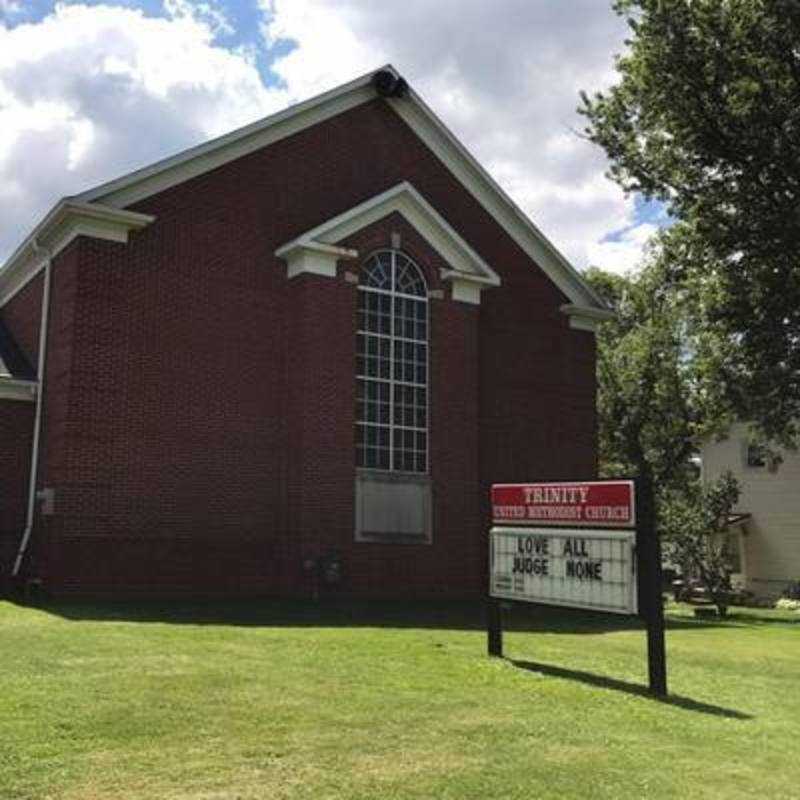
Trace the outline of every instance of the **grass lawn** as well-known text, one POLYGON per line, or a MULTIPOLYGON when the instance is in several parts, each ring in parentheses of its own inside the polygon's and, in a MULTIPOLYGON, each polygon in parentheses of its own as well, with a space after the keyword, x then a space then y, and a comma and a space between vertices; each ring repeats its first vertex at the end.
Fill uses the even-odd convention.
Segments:
POLYGON ((101 798, 215 799, 288 798, 501 798, 505 800, 629 798, 800 798, 800 614, 737 610, 728 622, 694 620, 685 609, 669 608, 668 657, 671 700, 661 703, 641 693, 646 674, 644 632, 622 619, 543 609, 512 613, 504 660, 486 658, 481 607, 458 605, 359 605, 261 602, 218 605, 56 605, 31 609, 0 601, 0 798, 96 799, 101 798))

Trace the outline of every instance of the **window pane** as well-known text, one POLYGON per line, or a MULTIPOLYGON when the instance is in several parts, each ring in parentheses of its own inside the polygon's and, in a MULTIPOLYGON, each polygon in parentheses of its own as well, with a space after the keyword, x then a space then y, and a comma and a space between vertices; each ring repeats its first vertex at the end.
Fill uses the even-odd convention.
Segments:
POLYGON ((385 251, 370 256, 362 266, 357 303, 356 365, 356 464, 366 468, 422 472, 427 470, 427 363, 428 357, 427 288, 423 275, 415 264, 402 253, 385 251))
POLYGON ((362 267, 361 285, 382 289, 390 290, 391 274, 391 259, 387 253, 383 253, 375 255, 362 267))
POLYGON ((426 289, 424 279, 416 266, 406 257, 401 254, 397 254, 396 275, 396 290, 404 294, 408 294, 426 296, 426 289))

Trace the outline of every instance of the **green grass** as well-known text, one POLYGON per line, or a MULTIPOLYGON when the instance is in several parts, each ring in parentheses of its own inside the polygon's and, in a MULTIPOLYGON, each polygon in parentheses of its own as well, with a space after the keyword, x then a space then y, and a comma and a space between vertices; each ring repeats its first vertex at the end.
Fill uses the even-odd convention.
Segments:
POLYGON ((644 631, 621 619, 542 609, 510 614, 505 660, 486 658, 481 608, 459 605, 248 603, 221 605, 57 605, 31 609, 0 601, 0 798, 98 799, 369 798, 582 798, 771 798, 800 798, 800 614, 737 611, 724 623, 694 620, 684 608, 669 609, 668 653, 671 700, 660 703, 642 691, 646 671, 644 631))

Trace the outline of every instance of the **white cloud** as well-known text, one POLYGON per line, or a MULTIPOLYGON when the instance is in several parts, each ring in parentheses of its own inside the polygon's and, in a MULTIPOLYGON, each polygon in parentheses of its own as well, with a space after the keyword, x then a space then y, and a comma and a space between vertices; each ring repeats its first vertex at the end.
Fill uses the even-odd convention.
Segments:
POLYGON ((642 223, 625 229, 615 237, 590 244, 588 249, 590 264, 611 272, 622 274, 630 272, 635 269, 638 265, 644 249, 651 237, 660 229, 652 223, 642 223))
POLYGON ((380 43, 360 38, 354 24, 356 20, 346 6, 308 2, 304 0, 292 0, 269 3, 262 1, 267 17, 263 26, 264 38, 269 48, 282 40, 294 40, 298 46, 273 64, 273 70, 283 80, 293 101, 304 99, 338 86, 386 62, 385 53, 380 43))
POLYGON ((273 112, 287 103, 286 91, 266 88, 253 62, 244 52, 234 52, 215 45, 213 39, 223 21, 207 19, 212 7, 201 3, 201 16, 190 14, 190 6, 182 0, 171 0, 172 18, 152 18, 130 8, 57 4, 53 12, 38 23, 19 25, 10 30, 0 26, 0 254, 8 253, 59 196, 73 193, 273 112))
POLYGON ((258 0, 263 11, 263 46, 269 61, 269 49, 292 39, 296 46, 271 64, 281 86, 265 87, 257 69, 252 44, 228 50, 219 44, 220 34, 231 34, 231 24, 217 0, 163 0, 167 18, 154 18, 121 6, 58 5, 40 22, 5 29, 0 22, 0 257, 21 239, 58 196, 76 192, 345 82, 388 61, 396 66, 533 220, 576 265, 634 261, 648 226, 636 226, 634 202, 602 176, 607 165, 600 151, 573 132, 583 124, 575 111, 579 88, 593 89, 612 82, 612 54, 621 48, 625 30, 603 1, 506 0, 493 4, 480 0, 405 0, 401 3, 377 3, 370 0, 258 0), (604 241, 610 230, 632 230, 617 242, 604 241))
MULTIPOLYGON (((401 3, 376 3, 369 0, 260 0, 271 21, 264 27, 268 43, 287 37, 299 45, 288 56, 277 61, 273 68, 285 81, 293 98, 329 88, 377 65, 391 61, 520 206, 574 263, 583 268, 608 233, 636 223, 634 202, 603 176, 608 164, 600 150, 576 133, 584 124, 576 109, 580 89, 595 90, 614 81, 613 54, 622 49, 625 29, 606 3, 590 0, 554 3, 549 0, 506 0, 502 3, 487 3, 483 0, 405 0, 401 3)), ((631 257, 636 243, 631 240, 626 251, 631 257)))

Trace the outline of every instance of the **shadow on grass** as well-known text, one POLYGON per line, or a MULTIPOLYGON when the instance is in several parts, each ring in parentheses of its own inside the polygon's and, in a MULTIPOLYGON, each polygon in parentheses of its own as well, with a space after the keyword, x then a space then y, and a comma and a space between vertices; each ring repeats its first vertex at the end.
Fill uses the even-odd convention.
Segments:
MULTIPOLYGON (((42 601, 34 605, 39 610, 68 620, 83 621, 270 627, 351 627, 410 628, 471 631, 486 630, 485 604, 480 601, 411 600, 407 601, 369 601, 329 597, 318 600, 274 600, 258 599, 244 600, 192 601, 185 599, 166 600, 42 601)), ((645 629, 639 618, 534 605, 516 607, 504 613, 503 628, 510 632, 525 632, 567 634, 596 634, 645 629)), ((689 617, 667 616, 667 630, 700 630, 727 626, 729 622, 716 619, 696 619, 689 617)))
POLYGON ((522 660, 505 659, 517 668, 543 675, 581 682, 596 687, 609 689, 633 695, 644 697, 659 703, 677 707, 690 711, 741 720, 749 720, 755 718, 750 714, 698 701, 678 695, 669 695, 663 698, 651 694, 647 687, 629 682, 579 670, 568 669, 547 664, 522 660))

